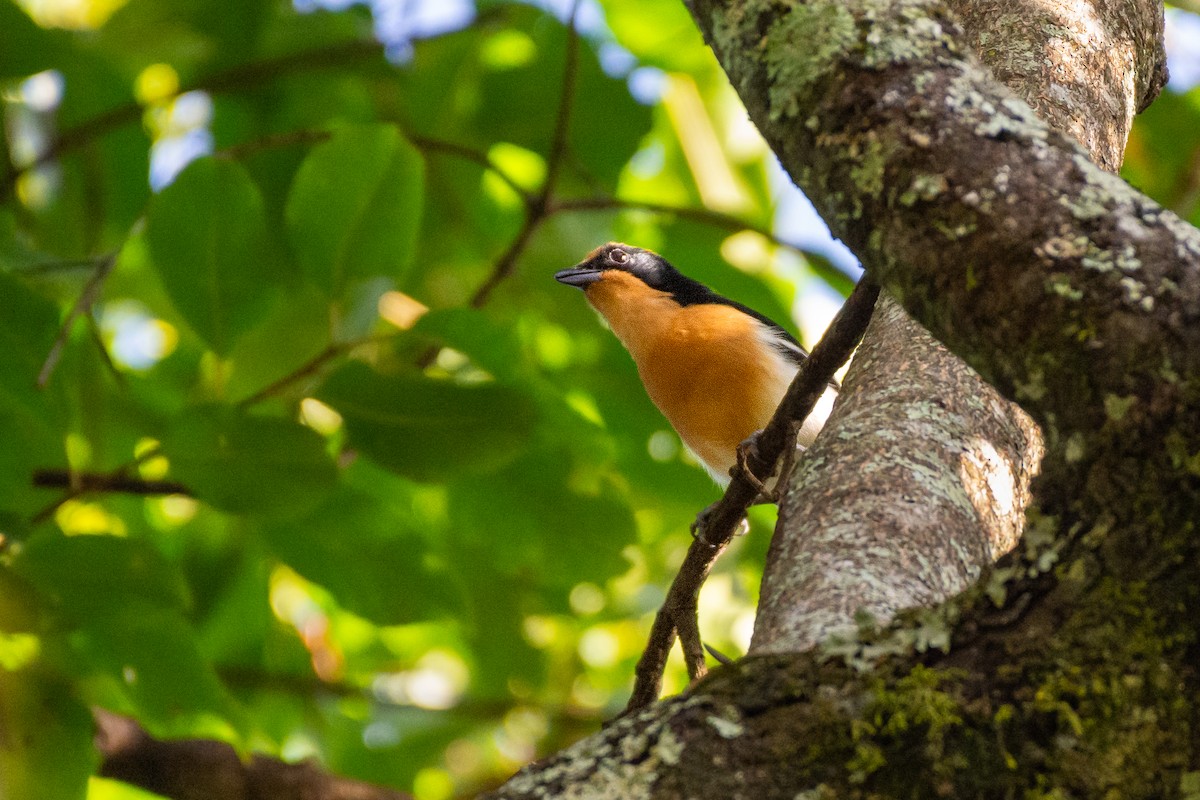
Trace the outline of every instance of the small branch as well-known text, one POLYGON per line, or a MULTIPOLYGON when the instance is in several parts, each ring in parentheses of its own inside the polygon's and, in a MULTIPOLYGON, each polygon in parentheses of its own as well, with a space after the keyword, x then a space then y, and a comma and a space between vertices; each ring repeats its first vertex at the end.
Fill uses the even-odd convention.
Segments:
POLYGON ((328 140, 332 135, 331 131, 320 129, 300 129, 265 136, 231 145, 215 152, 214 156, 239 160, 266 150, 280 148, 321 143, 328 140))
POLYGON ((48 383, 61 357, 74 323, 82 315, 88 315, 98 298, 104 282, 116 263, 119 252, 115 251, 94 261, 94 270, 60 328, 59 332, 36 379, 36 386, 43 390, 48 383))
POLYGON ((86 258, 82 259, 72 259, 45 261, 23 266, 16 266, 13 271, 24 276, 31 276, 52 275, 57 273, 78 271, 94 269, 96 265, 96 258, 86 258))
POLYGON ((471 297, 469 304, 471 308, 482 308, 489 300, 491 295, 499 285, 513 273, 517 262, 527 246, 533 234, 545 218, 540 215, 529 215, 510 245, 496 261, 490 274, 471 297))
MULTIPOLYGON (((533 201, 533 197, 509 175, 495 164, 485 153, 465 145, 412 133, 401 128, 401 133, 417 148, 428 153, 439 153, 459 158, 476 164, 494 174, 529 206, 533 201)), ((264 150, 304 145, 318 144, 328 140, 332 135, 331 131, 324 129, 300 129, 269 135, 232 145, 216 152, 215 156, 241 160, 264 150)))
POLYGON ((571 111, 575 93, 579 40, 575 19, 582 0, 574 0, 568 24, 568 37, 563 82, 552 143, 547 158, 547 173, 542 189, 535 197, 529 198, 524 192, 520 192, 526 199, 526 219, 514 240, 496 262, 490 274, 478 288, 470 300, 471 308, 479 308, 486 304, 499 284, 510 277, 533 234, 543 221, 552 214, 552 193, 566 153, 571 111))
POLYGON ((276 395, 285 388, 305 378, 316 374, 329 362, 352 351, 358 347, 370 344, 387 342, 395 338, 400 333, 378 334, 331 344, 299 367, 237 403, 238 408, 243 409, 257 404, 276 395))
POLYGON ((86 316, 87 326, 90 337, 97 350, 106 369, 118 385, 124 388, 127 383, 126 376, 118 369, 106 344, 103 339, 101 330, 92 308, 87 311, 86 316))
POLYGON ((94 712, 97 725, 96 745, 103 759, 99 774, 178 800, 206 797, 240 800, 267 798, 274 800, 411 800, 411 796, 397 791, 329 774, 311 760, 290 763, 259 755, 243 760, 231 745, 215 741, 191 739, 160 740, 153 737, 131 719, 98 709, 94 712))
POLYGON ((177 495, 192 496, 191 491, 184 485, 175 481, 142 479, 118 472, 110 473, 75 472, 63 469, 39 469, 34 471, 32 479, 33 486, 39 488, 70 488, 76 495, 89 492, 119 493, 149 496, 158 495, 177 495))
POLYGON ((291 372, 274 381, 258 391, 238 402, 237 407, 243 409, 248 408, 274 396, 287 387, 305 378, 316 374, 330 361, 348 352, 356 344, 337 343, 329 345, 315 356, 291 372))
POLYGON ((630 714, 657 701, 667 657, 678 631, 692 679, 702 677, 705 671, 696 615, 698 593, 720 553, 726 548, 749 508, 759 495, 758 484, 773 473, 781 456, 795 445, 795 427, 810 414, 839 367, 845 363, 865 333, 880 287, 865 276, 852 292, 808 358, 803 363, 767 427, 758 436, 747 464, 753 475, 735 470, 724 496, 698 518, 696 536, 652 626, 648 644, 637 666, 635 685, 623 715, 630 714))
POLYGON ((574 0, 568 20, 566 50, 563 79, 551 145, 547 160, 547 171, 543 189, 541 193, 539 206, 544 211, 560 172, 567 149, 571 115, 576 89, 579 43, 579 35, 577 27, 577 16, 582 0, 574 0))
MULTIPOLYGON (((356 40, 309 51, 242 65, 206 77, 179 89, 175 97, 191 91, 207 91, 218 93, 259 85, 294 71, 328 68, 352 63, 363 58, 380 55, 383 49, 377 42, 356 40)), ((0 183, 0 202, 7 202, 19 177, 121 127, 138 122, 145 108, 140 102, 129 102, 113 108, 60 133, 37 157, 19 166, 11 166, 0 183)))
POLYGON ((465 145, 419 135, 406 134, 411 142, 419 149, 429 152, 435 152, 453 156, 475 163, 484 169, 494 174, 516 194, 521 198, 527 209, 534 201, 534 197, 510 176, 496 165, 487 154, 476 150, 465 145))

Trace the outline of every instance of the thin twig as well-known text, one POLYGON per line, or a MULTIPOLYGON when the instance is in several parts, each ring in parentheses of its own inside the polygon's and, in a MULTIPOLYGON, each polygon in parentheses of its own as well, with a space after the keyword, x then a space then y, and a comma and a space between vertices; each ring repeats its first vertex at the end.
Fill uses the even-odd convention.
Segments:
MULTIPOLYGON (((382 55, 382 46, 374 40, 354 40, 327 47, 241 65, 200 79, 179 89, 174 97, 193 91, 223 92, 264 84, 279 76, 304 70, 336 67, 368 57, 382 55)), ((21 165, 10 167, 0 184, 0 202, 7 201, 19 177, 121 127, 139 122, 144 111, 144 104, 134 101, 117 106, 62 132, 35 158, 21 165)))
POLYGON ((769 228, 736 216, 706 208, 686 207, 601 196, 599 197, 577 198, 557 201, 552 210, 556 212, 577 212, 619 210, 645 211, 655 214, 676 216, 733 232, 750 231, 760 235, 777 245, 800 251, 800 247, 780 237, 769 228))
POLYGON ((26 276, 37 276, 65 272, 93 269, 96 264, 96 258, 87 258, 85 259, 71 259, 40 262, 24 266, 18 266, 14 268, 14 272, 26 276))
POLYGON ((317 144, 327 141, 332 135, 331 131, 324 129, 300 129, 285 132, 266 135, 262 137, 237 143, 215 152, 214 156, 240 160, 265 150, 304 145, 317 144))
POLYGON ((184 485, 176 481, 142 479, 125 474, 113 473, 75 472, 63 469, 38 469, 33 472, 33 486, 39 488, 69 488, 78 493, 94 492, 117 493, 151 496, 156 495, 180 495, 191 496, 192 492, 184 485))
POLYGON ((39 525, 52 517, 58 509, 68 502, 77 498, 83 494, 82 490, 72 488, 62 495, 36 512, 30 517, 29 524, 34 527, 39 525))
POLYGON ((94 313, 94 307, 86 312, 87 325, 90 336, 100 355, 104 366, 119 386, 123 387, 127 384, 126 376, 118 369, 106 344, 103 339, 99 324, 94 313))
MULTIPOLYGON (((47 520, 64 504, 79 497, 89 491, 75 477, 83 473, 75 473, 69 470, 48 470, 34 470, 35 486, 38 473, 64 473, 67 477, 67 483, 55 485, 67 487, 68 491, 34 514, 30 519, 30 524, 36 526, 47 520)), ((104 475, 104 479, 113 483, 128 479, 130 471, 149 460, 161 455, 161 447, 154 444, 132 459, 104 475)))
POLYGON ((517 262, 527 246, 534 233, 544 219, 543 215, 529 215, 511 244, 497 260, 488 276, 471 297, 469 304, 471 308, 479 309, 487 303, 491 295, 502 282, 513 273, 517 262))
POLYGON ((291 372, 283 376, 251 395, 238 402, 236 407, 243 409, 250 407, 274 396, 284 389, 299 381, 316 374, 329 362, 361 346, 389 341, 400 334, 388 334, 367 336, 351 340, 332 343, 327 347, 291 372))
MULTIPOLYGON (((465 145, 409 132, 401 128, 401 132, 417 148, 428 153, 439 153, 456 157, 475 164, 492 173, 521 198, 522 202, 528 207, 533 201, 533 196, 514 179, 497 165, 486 153, 465 145)), ((214 156, 235 159, 242 159, 265 150, 302 145, 319 144, 330 139, 334 132, 326 129, 298 129, 286 132, 273 134, 235 144, 215 152, 214 156)))
POLYGON ((794 429, 811 413, 838 368, 845 363, 861 339, 871 315, 880 288, 865 276, 852 292, 808 358, 803 363, 767 427, 759 435, 747 461, 755 479, 736 469, 723 497, 698 517, 698 532, 653 624, 647 646, 637 665, 634 690, 623 714, 630 714, 658 700, 665 662, 678 631, 691 678, 702 677, 706 670, 696 617, 698 593, 717 558, 729 543, 749 508, 760 493, 754 484, 771 475, 784 451, 795 446, 794 429))
POLYGON ((420 135, 406 134, 411 142, 419 149, 429 152, 435 152, 453 156, 472 162, 495 175, 519 197, 528 209, 534 201, 534 197, 506 172, 498 167, 487 154, 465 145, 420 135))
POLYGON ((291 372, 279 378, 253 394, 239 401, 236 406, 243 409, 250 407, 276 395, 277 393, 298 381, 316 374, 330 361, 346 352, 345 344, 333 343, 291 372))
POLYGON ((576 22, 581 0, 575 0, 569 19, 564 74, 552 143, 547 158, 547 172, 541 191, 526 202, 526 219, 511 244, 495 263, 491 272, 470 299, 471 308, 479 308, 486 304, 497 286, 512 275, 520 258, 537 228, 551 213, 553 191, 567 150, 571 112, 575 97, 579 41, 576 22))
POLYGON ((563 78, 551 145, 547 160, 547 170, 543 189, 540 196, 542 212, 549 201, 566 155, 572 110, 576 89, 580 37, 577 27, 577 16, 582 0, 574 0, 567 23, 567 38, 563 78))
POLYGON ((36 384, 39 389, 45 388, 60 360, 74 323, 81 315, 88 314, 98 298, 104 282, 116 263, 119 252, 115 251, 96 260, 93 272, 61 326, 55 340, 37 377, 36 384))

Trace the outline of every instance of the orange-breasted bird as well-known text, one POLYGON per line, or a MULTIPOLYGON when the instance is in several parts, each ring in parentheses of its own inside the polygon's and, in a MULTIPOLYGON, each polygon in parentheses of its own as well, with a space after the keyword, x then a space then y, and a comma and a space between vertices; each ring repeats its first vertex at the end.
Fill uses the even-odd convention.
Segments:
MULTIPOLYGON (((684 276, 657 253, 620 243, 610 243, 594 250, 577 266, 555 273, 555 280, 578 287, 631 354, 647 392, 687 446, 722 487, 728 485, 739 445, 767 425, 807 353, 787 331, 760 313, 716 293, 698 281, 684 276)), ((837 392, 831 385, 799 432, 798 445, 808 447, 824 423, 837 392)))

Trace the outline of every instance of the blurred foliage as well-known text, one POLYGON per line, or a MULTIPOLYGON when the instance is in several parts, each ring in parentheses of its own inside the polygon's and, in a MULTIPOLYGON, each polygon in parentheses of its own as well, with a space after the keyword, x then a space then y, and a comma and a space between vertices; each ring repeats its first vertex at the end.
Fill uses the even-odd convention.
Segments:
MULTIPOLYGON (((121 798, 120 786, 96 779, 89 706, 130 714, 156 735, 211 737, 290 759, 315 756, 335 772, 402 788, 425 800, 470 794, 594 729, 622 706, 651 618, 688 543, 687 524, 718 493, 644 395, 630 359, 577 294, 550 276, 611 238, 653 247, 697 278, 784 321, 800 288, 850 283, 824 259, 781 246, 773 236, 772 160, 680 5, 672 0, 604 0, 575 42, 560 16, 528 5, 480 0, 470 18, 453 29, 380 46, 365 8, 304 13, 276 0, 67 3, 0 1, 0 71, 4 119, 0 184, 0 679, 0 797, 121 798), (116 490, 168 480, 187 492, 165 496, 116 490), (65 478, 57 488, 33 485, 37 471, 65 478)), ((1126 171, 1131 180, 1196 223, 1200 188, 1200 94, 1163 97, 1136 127, 1126 171)), ((754 530, 723 559, 701 598, 705 639, 730 654, 745 649, 773 512, 756 508, 754 530)), ((686 678, 675 668, 666 688, 677 691, 686 678)))

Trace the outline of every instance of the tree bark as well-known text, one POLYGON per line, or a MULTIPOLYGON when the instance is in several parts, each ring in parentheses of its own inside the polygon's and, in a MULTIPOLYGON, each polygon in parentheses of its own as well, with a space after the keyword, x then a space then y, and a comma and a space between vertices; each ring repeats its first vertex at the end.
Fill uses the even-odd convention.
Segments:
POLYGON ((995 558, 1011 549, 1018 539, 1042 449, 1039 430, 1017 407, 1003 399, 971 369, 935 341, 891 299, 884 296, 857 353, 827 428, 796 466, 769 551, 751 652, 801 652, 832 636, 850 637, 868 618, 883 625, 903 609, 934 605, 966 589, 995 558))
MULTIPOLYGON (((885 631, 865 625, 803 652, 753 656, 519 774, 493 797, 573 796, 672 797, 1172 797, 1194 794, 1200 779, 1197 569, 1200 563, 1194 527, 1200 505, 1200 234, 1095 165, 1071 135, 1086 143, 1100 165, 1115 168, 1131 116, 1163 85, 1161 6, 1142 0, 1044 4, 1057 23, 1034 15, 1015 25, 990 5, 960 3, 971 33, 964 33, 947 5, 931 0, 692 1, 688 4, 754 119, 789 171, 863 263, 923 326, 1033 415, 1046 432, 1047 456, 1021 546, 951 603, 905 612, 885 631), (1053 130, 968 53, 971 44, 1059 130, 1053 130), (1024 80, 1046 64, 1041 80, 1024 80)), ((797 646, 810 641, 785 626, 777 641, 797 646)))
MULTIPOLYGON (((902 314, 885 313, 871 332, 859 359, 847 379, 851 387, 832 426, 837 435, 824 437, 807 461, 797 465, 796 490, 784 505, 764 579, 753 651, 805 650, 826 635, 853 626, 860 611, 884 623, 902 608, 932 605, 964 589, 986 565, 1015 545, 1044 447, 1037 426, 902 314), (867 367, 864 380, 855 380, 860 367, 867 367)), ((1162 64, 1152 58, 1139 62, 1138 52, 1162 55, 1162 29, 1143 7, 1112 7, 1103 22, 1095 9, 1020 0, 1010 3, 959 0, 950 7, 963 21, 966 40, 994 74, 1027 101, 1051 127, 1082 142, 1095 162, 1114 172, 1119 167, 1136 100, 1130 81, 1140 63, 1150 70, 1141 107, 1161 88, 1162 64)))

